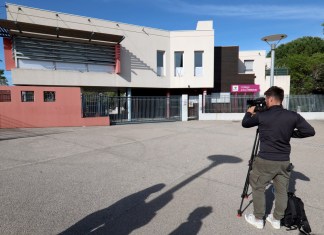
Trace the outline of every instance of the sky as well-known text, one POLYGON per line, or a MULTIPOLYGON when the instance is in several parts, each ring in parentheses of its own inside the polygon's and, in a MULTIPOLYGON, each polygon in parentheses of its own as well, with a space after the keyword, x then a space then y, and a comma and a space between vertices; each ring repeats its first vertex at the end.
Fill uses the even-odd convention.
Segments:
MULTIPOLYGON (((324 0, 271 0, 267 1, 261 0, 162 0, 12 0, 7 2, 25 6, 65 13, 100 19, 167 30, 195 30, 197 21, 202 20, 213 20, 213 24, 215 35, 215 46, 239 46, 240 50, 264 50, 269 51, 270 46, 261 40, 262 37, 275 34, 286 34, 287 38, 281 41, 281 44, 289 42, 303 36, 324 37, 323 27, 321 25, 324 21, 324 0)), ((2 0, 0 2, 0 18, 5 19, 6 17, 4 5, 6 3, 2 0)), ((2 42, 0 43, 0 60, 0 69, 4 69, 2 42)))

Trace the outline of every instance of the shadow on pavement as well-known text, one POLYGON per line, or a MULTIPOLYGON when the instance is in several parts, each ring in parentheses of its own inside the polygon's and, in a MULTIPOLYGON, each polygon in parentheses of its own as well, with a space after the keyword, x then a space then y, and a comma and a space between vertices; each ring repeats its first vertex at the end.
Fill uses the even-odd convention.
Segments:
POLYGON ((310 181, 310 178, 303 174, 303 173, 293 170, 292 169, 289 185, 289 191, 295 193, 297 191, 296 188, 296 180, 309 181, 310 181))
MULTIPOLYGON (((149 202, 144 201, 151 194, 159 191, 166 185, 162 184, 158 184, 133 194, 122 199, 110 206, 102 210, 93 213, 87 216, 61 233, 61 235, 74 234, 103 234, 124 235, 129 234, 133 231, 149 223, 154 218, 158 211, 169 203, 173 198, 173 193, 177 191, 205 173, 214 167, 221 164, 227 164, 238 163, 242 161, 241 159, 233 156, 223 155, 214 155, 207 157, 211 162, 211 164, 168 190, 149 202)), ((212 208, 208 207, 206 208, 198 208, 197 211, 194 211, 192 216, 188 218, 188 223, 190 223, 189 218, 192 219, 192 217, 198 218, 200 215, 200 220, 211 212, 212 208)), ((200 229, 201 225, 196 227, 196 229, 200 229)), ((180 229, 181 225, 176 231, 180 229)))
POLYGON ((202 226, 202 220, 206 217, 211 213, 212 213, 212 207, 200 207, 191 212, 186 222, 180 225, 179 227, 169 234, 170 235, 197 235, 202 226))
POLYGON ((0 129, 0 141, 8 140, 12 140, 22 138, 28 138, 32 137, 45 136, 54 134, 58 134, 67 132, 69 131, 62 131, 54 130, 39 128, 22 129, 16 128, 17 129, 12 128, 14 129, 0 129))
MULTIPOLYGON (((303 173, 293 170, 292 169, 289 183, 289 187, 288 191, 291 192, 295 193, 296 191, 296 180, 310 181, 310 178, 306 176, 303 173)), ((272 184, 266 189, 265 195, 266 193, 266 214, 270 214, 272 209, 275 198, 274 195, 274 188, 272 184)))
POLYGON ((87 216, 60 234, 100 234, 97 232, 102 231, 103 235, 105 228, 106 224, 112 224, 116 220, 124 213, 126 213, 130 210, 135 206, 144 203, 148 196, 161 190, 166 184, 157 184, 153 186, 138 192, 130 195, 118 201, 112 205, 104 209, 95 212, 87 216))

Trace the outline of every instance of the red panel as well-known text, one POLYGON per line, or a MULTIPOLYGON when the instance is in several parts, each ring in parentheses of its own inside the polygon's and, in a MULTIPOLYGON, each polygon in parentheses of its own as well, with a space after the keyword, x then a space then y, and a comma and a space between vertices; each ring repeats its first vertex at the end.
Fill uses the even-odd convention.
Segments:
POLYGON ((6 91, 10 91, 11 95, 11 102, 0 102, 0 128, 44 127, 82 126, 105 126, 109 125, 109 117, 104 117, 82 118, 81 115, 81 107, 80 88, 72 87, 47 87, 25 86, 0 86, 0 90, 6 91), (34 102, 21 102, 21 91, 34 91, 34 102), (55 91, 55 102, 44 102, 44 91, 55 91))
POLYGON ((116 44, 115 47, 115 73, 119 74, 121 70, 120 61, 120 44, 116 44))
POLYGON ((5 69, 7 70, 11 70, 11 69, 16 67, 15 65, 15 61, 13 57, 12 44, 12 40, 8 38, 3 38, 4 51, 5 63, 5 69))

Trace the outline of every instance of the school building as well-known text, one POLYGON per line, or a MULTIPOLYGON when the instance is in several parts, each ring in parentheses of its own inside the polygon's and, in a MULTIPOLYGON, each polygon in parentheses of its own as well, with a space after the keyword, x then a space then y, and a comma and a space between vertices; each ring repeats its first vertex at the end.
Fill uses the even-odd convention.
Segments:
MULTIPOLYGON (((83 121, 88 118, 84 111, 88 108, 89 100, 84 101, 80 95, 94 93, 117 97, 128 97, 122 109, 120 104, 113 105, 117 113, 126 112, 127 119, 132 119, 133 106, 139 106, 139 102, 132 104, 131 97, 173 97, 187 95, 186 102, 197 112, 198 107, 197 95, 206 95, 227 96, 239 92, 235 89, 242 86, 246 88, 241 94, 262 94, 268 87, 269 77, 266 71, 269 67, 264 51, 256 51, 240 52, 238 47, 215 47, 213 21, 198 21, 195 29, 189 30, 170 31, 135 25, 39 9, 8 3, 6 3, 6 19, 0 19, 1 35, 3 39, 6 70, 11 70, 13 87, 0 87, 0 128, 17 127, 72 126, 109 124, 109 107, 111 100, 106 102, 100 101, 100 115, 90 115, 93 121, 83 121), (59 121, 57 119, 70 111, 72 106, 77 107, 73 118, 69 117, 59 121), (39 121, 44 115, 47 121, 39 121), (29 112, 36 109, 40 109, 36 112, 29 112)), ((276 79, 275 85, 281 86, 289 93, 290 77, 285 74, 276 79)), ((167 99, 162 111, 164 115, 170 116, 170 103, 167 99)), ((181 109, 177 115, 185 114, 181 109)))

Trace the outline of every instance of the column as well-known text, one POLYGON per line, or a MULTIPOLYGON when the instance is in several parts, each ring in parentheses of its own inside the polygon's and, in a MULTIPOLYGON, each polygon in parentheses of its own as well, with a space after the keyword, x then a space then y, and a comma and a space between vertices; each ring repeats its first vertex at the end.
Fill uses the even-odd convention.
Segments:
POLYGON ((184 94, 182 95, 181 104, 182 102, 181 107, 181 115, 182 121, 188 121, 188 95, 186 94, 184 94))
POLYGON ((167 97, 166 102, 166 118, 169 119, 170 117, 170 91, 167 91, 166 96, 167 97))
POLYGON ((128 121, 131 121, 131 115, 132 117, 131 113, 132 115, 131 110, 132 110, 131 103, 132 105, 131 98, 131 88, 127 88, 127 103, 128 117, 128 121))

